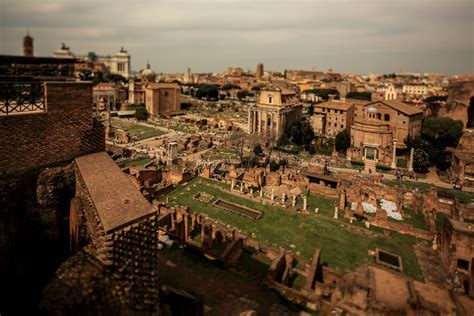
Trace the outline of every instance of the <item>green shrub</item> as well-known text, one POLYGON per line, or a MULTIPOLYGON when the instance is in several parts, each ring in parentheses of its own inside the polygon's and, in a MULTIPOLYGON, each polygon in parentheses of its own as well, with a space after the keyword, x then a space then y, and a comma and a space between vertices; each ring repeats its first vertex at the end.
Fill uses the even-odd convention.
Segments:
POLYGON ((360 166, 364 167, 365 165, 364 161, 352 160, 351 159, 351 164, 355 166, 360 166))
POLYGON ((147 120, 149 116, 149 114, 144 106, 137 106, 135 109, 135 118, 138 120, 147 120))

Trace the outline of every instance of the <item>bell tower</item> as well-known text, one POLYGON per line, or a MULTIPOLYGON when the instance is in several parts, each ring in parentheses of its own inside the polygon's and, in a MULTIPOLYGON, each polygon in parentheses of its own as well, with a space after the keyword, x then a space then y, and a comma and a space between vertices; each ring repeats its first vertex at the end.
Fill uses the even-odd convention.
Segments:
POLYGON ((23 56, 31 57, 35 56, 34 55, 33 38, 29 35, 29 31, 23 38, 23 56))

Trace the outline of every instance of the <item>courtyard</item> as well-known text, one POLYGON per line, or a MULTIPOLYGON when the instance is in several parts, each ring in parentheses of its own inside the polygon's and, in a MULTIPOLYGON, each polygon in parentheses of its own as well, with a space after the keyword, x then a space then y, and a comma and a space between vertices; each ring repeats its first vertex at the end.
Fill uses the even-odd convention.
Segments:
POLYGON ((336 200, 313 194, 308 198, 308 206, 311 211, 318 207, 320 215, 305 215, 276 206, 266 205, 256 199, 251 200, 229 192, 230 185, 203 178, 197 177, 187 183, 178 186, 167 195, 161 196, 160 200, 165 201, 168 196, 170 204, 175 206, 182 205, 189 206, 191 212, 201 213, 230 227, 234 227, 255 240, 274 248, 283 247, 292 251, 300 262, 306 262, 312 258, 315 248, 319 247, 322 251, 321 260, 340 272, 351 270, 364 263, 374 263, 374 259, 368 255, 368 251, 377 248, 399 255, 402 259, 405 274, 420 280, 422 277, 413 246, 417 243, 416 238, 400 234, 394 231, 389 231, 384 234, 384 230, 373 226, 367 229, 360 223, 349 224, 347 220, 343 218, 336 220, 329 216, 333 214, 336 200), (211 203, 217 199, 221 199, 254 209, 264 214, 259 220, 244 217, 221 209, 211 203), (202 192, 209 194, 215 197, 209 204, 192 198, 202 192))

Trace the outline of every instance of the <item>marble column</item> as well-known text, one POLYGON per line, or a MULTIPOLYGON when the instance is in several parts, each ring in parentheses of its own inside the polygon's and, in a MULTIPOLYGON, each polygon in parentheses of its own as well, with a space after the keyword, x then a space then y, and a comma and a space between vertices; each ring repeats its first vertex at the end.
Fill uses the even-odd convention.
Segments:
POLYGON ((397 144, 394 140, 393 144, 393 148, 392 159, 391 167, 392 169, 396 169, 397 165, 396 147, 396 145, 397 144))
POLYGON ((408 166, 408 171, 411 172, 413 171, 413 160, 414 152, 414 148, 411 148, 409 161, 408 166))

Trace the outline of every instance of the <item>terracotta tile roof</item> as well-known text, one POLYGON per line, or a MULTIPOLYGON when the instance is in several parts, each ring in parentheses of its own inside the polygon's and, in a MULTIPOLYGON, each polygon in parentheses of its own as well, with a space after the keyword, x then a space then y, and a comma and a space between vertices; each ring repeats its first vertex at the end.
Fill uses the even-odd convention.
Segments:
POLYGON ((414 106, 412 106, 399 100, 379 100, 381 101, 376 101, 367 103, 367 105, 373 104, 380 103, 384 104, 394 109, 407 115, 414 115, 423 113, 424 112, 420 109, 414 106))

